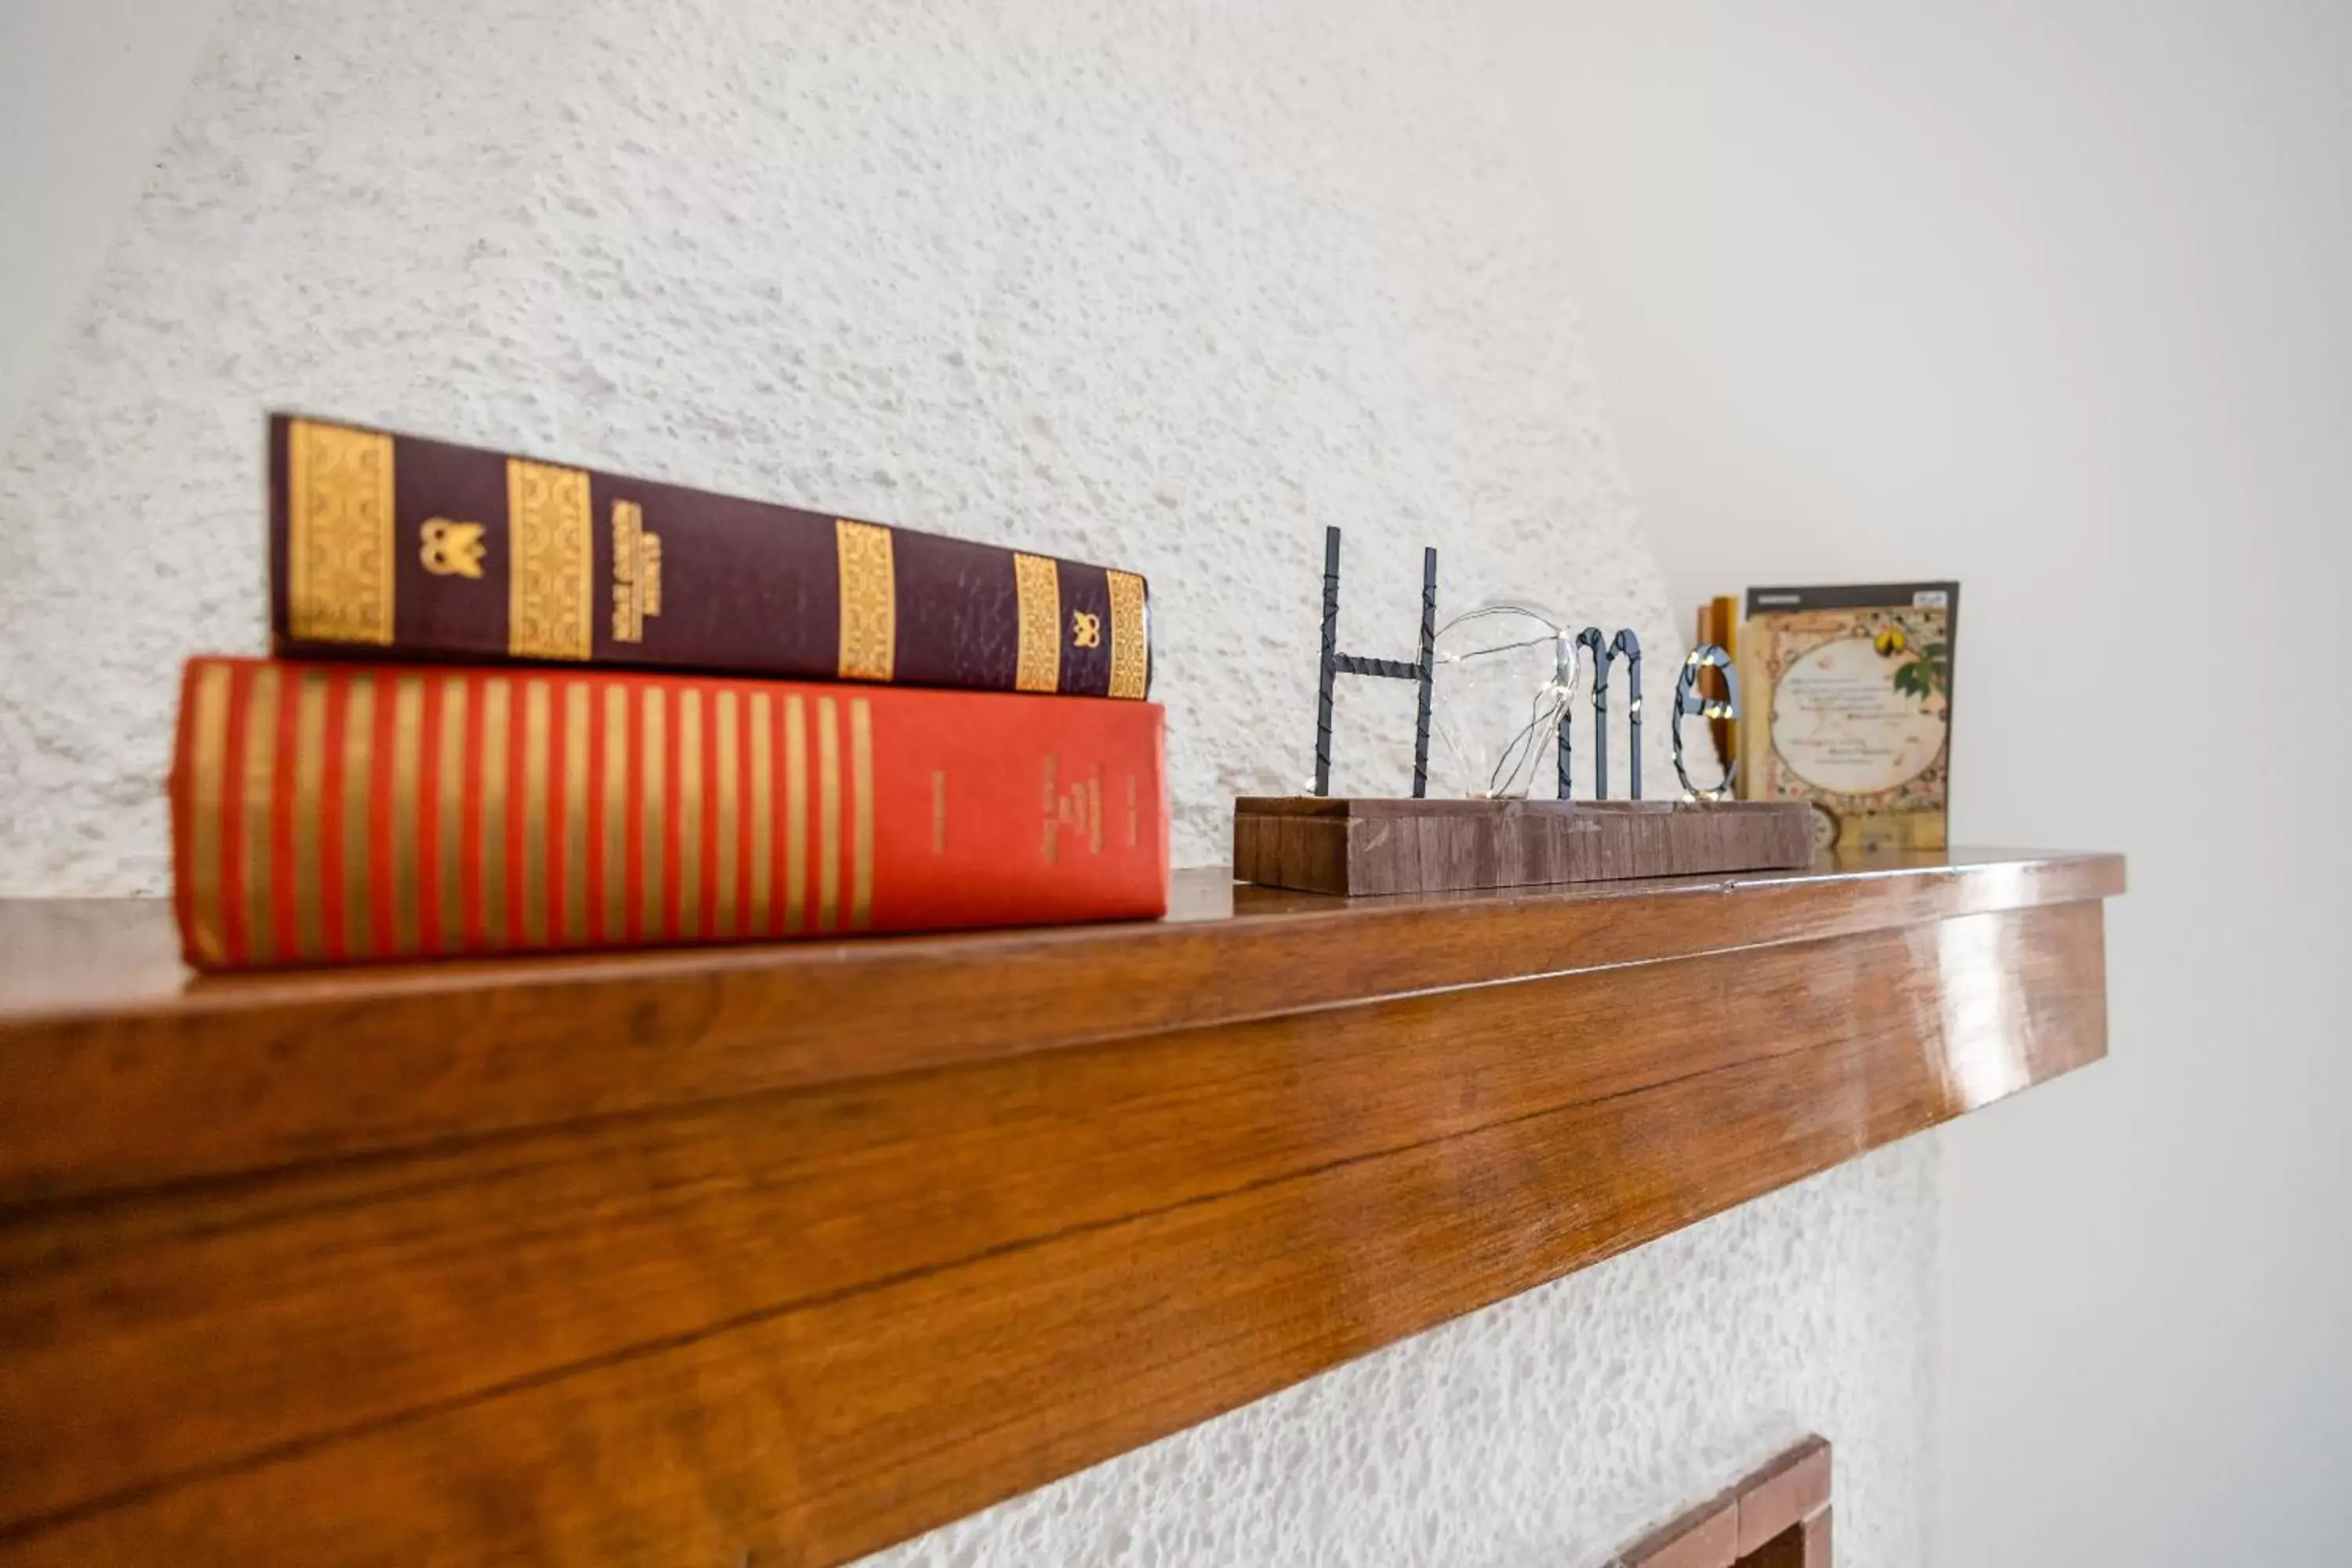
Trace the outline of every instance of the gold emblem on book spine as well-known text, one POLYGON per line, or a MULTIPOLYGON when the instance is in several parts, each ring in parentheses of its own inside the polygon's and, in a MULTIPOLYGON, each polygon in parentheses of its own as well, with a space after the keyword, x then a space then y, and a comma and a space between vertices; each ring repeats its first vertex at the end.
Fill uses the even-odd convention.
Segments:
POLYGON ((661 613, 661 551, 659 535, 645 531, 640 503, 616 500, 612 508, 611 531, 613 559, 611 634, 616 642, 641 643, 645 619, 661 613))
POLYGON ((1091 767, 1087 776, 1063 787, 1059 781, 1058 758, 1049 753, 1043 760, 1044 809, 1042 858, 1049 865, 1058 863, 1061 836, 1065 831, 1084 836, 1088 853, 1098 855, 1103 847, 1099 765, 1091 767))
POLYGON ((895 660, 895 587, 892 535, 887 527, 845 520, 835 521, 839 586, 839 636, 837 674, 840 679, 887 682, 893 679, 895 660))
POLYGON ((509 652, 517 658, 586 660, 593 655, 591 605, 593 565, 589 476, 583 471, 511 458, 508 464, 509 565, 509 652))
POLYGON ((1072 618, 1072 646, 1076 648, 1094 648, 1100 647, 1101 632, 1100 617, 1097 614, 1083 611, 1074 611, 1072 618))
POLYGON ((483 524, 436 518, 425 521, 420 527, 420 563, 434 575, 461 575, 478 580, 483 574, 482 563, 485 551, 483 524))
POLYGON ((289 633, 299 641, 389 645, 394 638, 394 441, 389 436, 295 419, 289 426, 287 492, 289 633))
POLYGON ((1149 680, 1149 652, 1147 600, 1144 578, 1133 574, 1115 570, 1107 572, 1111 616, 1111 668, 1108 696, 1140 700, 1147 694, 1149 680))
POLYGON ((1022 691, 1053 693, 1059 689, 1060 643, 1059 638, 1060 613, 1057 563, 1049 558, 1016 552, 1013 555, 1017 597, 1018 645, 1015 689, 1022 691))

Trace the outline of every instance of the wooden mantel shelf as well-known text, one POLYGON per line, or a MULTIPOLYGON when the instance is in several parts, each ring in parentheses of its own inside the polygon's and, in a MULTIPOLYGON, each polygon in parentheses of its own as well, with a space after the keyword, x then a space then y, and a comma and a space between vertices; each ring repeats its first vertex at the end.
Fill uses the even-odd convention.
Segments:
POLYGON ((2124 880, 2116 856, 1958 854, 1731 878, 1350 902, 1180 878, 1178 917, 1155 924, 192 982, 172 958, 165 911, 146 902, 0 902, 0 1562, 809 1563, 840 1562, 1075 1470, 2095 1058, 2105 1050, 2102 906, 2124 880))

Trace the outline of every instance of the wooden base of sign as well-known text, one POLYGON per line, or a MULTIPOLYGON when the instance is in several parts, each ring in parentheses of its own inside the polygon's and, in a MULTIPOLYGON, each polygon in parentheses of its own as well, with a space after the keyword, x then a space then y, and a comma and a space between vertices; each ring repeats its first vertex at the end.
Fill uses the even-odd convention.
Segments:
POLYGON ((1816 848, 1811 808, 1801 801, 1747 802, 1347 799, 1311 797, 1240 798, 1234 809, 1234 875, 1244 881, 1293 889, 1349 895, 1426 892, 1797 868, 1811 865, 1816 848))

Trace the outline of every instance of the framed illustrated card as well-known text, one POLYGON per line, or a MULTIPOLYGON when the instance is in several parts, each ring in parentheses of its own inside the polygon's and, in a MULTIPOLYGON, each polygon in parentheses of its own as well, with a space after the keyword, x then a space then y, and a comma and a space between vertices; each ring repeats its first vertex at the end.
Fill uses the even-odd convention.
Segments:
POLYGON ((1739 665, 1748 699, 1739 745, 1744 795, 1754 800, 1801 799, 1812 805, 1817 846, 1854 850, 1942 849, 1947 844, 1952 659, 1958 599, 1958 583, 1748 590, 1739 665))

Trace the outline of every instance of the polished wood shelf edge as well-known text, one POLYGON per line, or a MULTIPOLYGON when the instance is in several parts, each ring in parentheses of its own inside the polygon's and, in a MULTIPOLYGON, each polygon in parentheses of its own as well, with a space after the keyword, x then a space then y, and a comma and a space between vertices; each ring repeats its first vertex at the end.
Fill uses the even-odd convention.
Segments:
POLYGON ((1961 851, 1821 864, 1811 870, 1355 900, 1237 886, 1220 869, 1179 873, 1174 913, 1160 922, 193 979, 176 961, 166 907, 157 900, 0 900, 0 1205, 404 1148, 506 1131, 1473 985, 1508 982, 2111 896, 2124 889, 2123 859, 2116 855, 1961 851))
MULTIPOLYGON (((561 1054, 463 1065, 505 1036, 498 986, 457 991, 491 1018, 458 1043, 373 1036, 393 1063, 304 1034, 314 1014, 205 1054, 218 1011, 164 1011, 177 1034, 110 1035, 105 1017, 0 1030, 0 1049, 49 1038, 96 1100, 68 1123, 97 1152, 83 1165, 10 1086, 0 1132, 41 1145, 55 1170, 134 1172, 148 1099, 107 1102, 108 1070, 154 1091, 159 1051, 243 1064, 157 1124, 173 1163, 247 1161, 237 1176, 22 1202, 0 1214, 0 1563, 840 1563, 1081 1468, 2099 1058, 2106 1050, 2102 889, 2122 885, 2112 858, 2036 858, 1724 889, 1714 943, 1690 936, 1689 896, 1533 900, 1503 919, 1444 918, 1392 935, 1370 910, 1321 921, 1319 963, 1342 971, 1357 999, 1139 1029, 1054 1050, 982 1052, 911 1070, 858 1072, 348 1152, 352 1130, 461 1125, 462 1100, 561 1054), (1633 945, 1650 956, 1403 991, 1381 971, 1501 933, 1557 948, 1508 962, 1538 966, 1633 945), (355 1116, 367 1096, 432 1102, 434 1117, 355 1116), (189 1131, 219 1121, 238 1133, 209 1145, 189 1131)), ((731 1004, 715 981, 698 1008, 663 1003, 598 1039, 655 1057, 698 1042, 731 1004)), ((590 990, 565 1020, 577 1031, 642 996, 625 984, 590 990)), ((1032 1008, 1045 968, 1008 980, 995 1005, 1032 1008)), ((1079 963, 1093 986, 1145 984, 1149 970, 1079 963)), ((1302 960, 1293 913, 1255 938, 1302 960)), ((923 1018, 874 994, 869 1017, 903 1029, 923 1018)), ((923 983, 878 962, 866 982, 923 983)))

